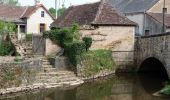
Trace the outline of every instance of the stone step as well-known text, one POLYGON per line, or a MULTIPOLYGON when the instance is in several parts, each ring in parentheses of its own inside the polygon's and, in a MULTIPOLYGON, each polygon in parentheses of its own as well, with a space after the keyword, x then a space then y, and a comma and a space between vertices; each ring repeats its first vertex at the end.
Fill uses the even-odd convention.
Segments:
POLYGON ((74 73, 72 72, 55 72, 45 73, 41 72, 40 74, 39 72, 39 75, 43 75, 54 76, 67 75, 74 75, 74 73))
POLYGON ((46 68, 42 70, 47 73, 48 72, 56 72, 58 70, 54 68, 46 68))
POLYGON ((50 77, 50 75, 37 75, 36 78, 39 79, 48 79, 53 78, 60 79, 69 78, 76 77, 76 75, 72 74, 71 75, 67 75, 57 76, 50 77))
POLYGON ((45 65, 50 65, 50 62, 42 62, 44 66, 45 65))
POLYGON ((60 83, 69 82, 69 83, 72 82, 76 82, 81 80, 77 78, 73 78, 67 79, 68 78, 64 79, 56 79, 52 78, 50 79, 37 79, 38 82, 45 82, 49 83, 47 82, 53 83, 62 82, 60 83))

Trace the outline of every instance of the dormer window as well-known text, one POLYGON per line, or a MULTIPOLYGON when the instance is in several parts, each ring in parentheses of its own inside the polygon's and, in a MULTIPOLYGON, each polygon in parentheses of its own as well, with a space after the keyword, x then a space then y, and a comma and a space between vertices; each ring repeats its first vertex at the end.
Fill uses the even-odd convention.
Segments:
POLYGON ((41 17, 44 17, 45 16, 45 12, 43 11, 41 11, 41 17))

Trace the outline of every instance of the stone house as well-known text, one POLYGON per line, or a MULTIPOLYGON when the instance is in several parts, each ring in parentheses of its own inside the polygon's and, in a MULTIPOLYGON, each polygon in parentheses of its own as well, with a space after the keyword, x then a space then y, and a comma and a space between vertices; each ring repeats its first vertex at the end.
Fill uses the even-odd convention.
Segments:
POLYGON ((51 25, 51 27, 62 28, 66 27, 70 27, 72 24, 76 23, 80 25, 80 29, 79 31, 82 36, 83 37, 87 36, 92 37, 93 42, 91 48, 91 50, 102 49, 107 49, 112 50, 112 55, 117 65, 125 67, 128 67, 124 65, 133 65, 134 57, 133 55, 135 38, 135 31, 136 23, 133 22, 124 16, 123 16, 116 12, 110 4, 102 2, 96 2, 98 3, 87 4, 69 7, 65 14, 54 21, 51 25))
POLYGON ((164 0, 103 0, 106 2, 112 4, 113 8, 114 8, 119 12, 124 15, 131 20, 137 23, 139 25, 136 28, 136 34, 139 35, 150 35, 159 34, 163 32, 163 16, 162 11, 163 13, 163 7, 165 12, 166 13, 167 13, 165 17, 165 23, 164 28, 167 33, 169 30, 169 26, 168 28, 167 24, 169 20, 166 18, 170 15, 167 14, 170 14, 170 0, 165 0, 165 8, 164 5, 164 0))
POLYGON ((82 36, 83 37, 88 36, 92 37, 93 41, 93 43, 91 49, 110 49, 113 51, 133 51, 134 49, 134 44, 135 26, 136 24, 128 19, 124 16, 119 15, 116 11, 111 8, 113 7, 109 5, 109 4, 101 2, 96 2, 98 3, 80 5, 78 6, 73 6, 69 8, 68 9, 63 16, 60 17, 55 21, 51 24, 51 27, 63 28, 64 27, 69 27, 75 23, 79 24, 80 26, 80 32, 82 36))
POLYGON ((50 25, 54 20, 53 16, 49 13, 47 9, 41 4, 38 4, 34 6, 18 6, 4 5, 0 5, 0 20, 6 21, 7 22, 11 22, 15 24, 16 24, 17 28, 17 35, 19 40, 23 38, 27 34, 35 33, 36 34, 40 33, 47 30, 50 30, 50 25))

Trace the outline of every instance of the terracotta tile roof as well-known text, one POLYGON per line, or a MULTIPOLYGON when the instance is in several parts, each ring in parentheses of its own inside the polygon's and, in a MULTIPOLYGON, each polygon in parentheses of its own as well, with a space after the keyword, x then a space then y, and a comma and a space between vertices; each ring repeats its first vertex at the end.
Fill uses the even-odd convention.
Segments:
POLYGON ((13 21, 14 20, 19 20, 21 16, 26 9, 26 7, 11 6, 7 5, 0 5, 0 19, 3 20, 13 21))
POLYGON ((69 8, 68 9, 63 16, 60 17, 51 24, 51 27, 68 27, 75 23, 79 24, 80 25, 127 25, 132 26, 136 25, 136 24, 125 17, 120 15, 114 10, 113 10, 112 6, 106 3, 97 2, 97 3, 90 4, 86 4, 77 6, 73 6, 69 8))
POLYGON ((22 18, 24 18, 29 17, 32 12, 35 12, 33 11, 37 9, 36 6, 30 6, 28 7, 27 7, 25 12, 23 13, 22 18))
POLYGON ((53 24, 52 22, 52 28, 53 26, 62 27, 68 27, 75 23, 78 23, 80 25, 90 25, 93 20, 95 19, 98 9, 100 5, 99 1, 98 3, 90 4, 88 4, 76 6, 69 7, 64 14, 64 15, 58 18, 57 19, 53 24))
MULTIPOLYGON (((147 15, 151 16, 151 17, 162 24, 163 24, 163 14, 161 13, 147 13, 147 15)), ((168 27, 170 27, 170 14, 165 14, 165 25, 168 27)))

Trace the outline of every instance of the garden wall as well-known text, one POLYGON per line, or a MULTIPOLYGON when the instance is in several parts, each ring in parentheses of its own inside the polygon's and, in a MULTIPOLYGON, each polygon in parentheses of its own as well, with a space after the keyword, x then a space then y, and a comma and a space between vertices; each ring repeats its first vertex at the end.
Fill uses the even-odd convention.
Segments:
POLYGON ((26 85, 31 84, 35 81, 35 77, 36 73, 40 71, 42 66, 42 61, 38 59, 29 59, 31 60, 26 60, 22 62, 13 62, 15 61, 11 62, 0 62, 0 89, 4 88, 8 88, 22 85, 26 85))

